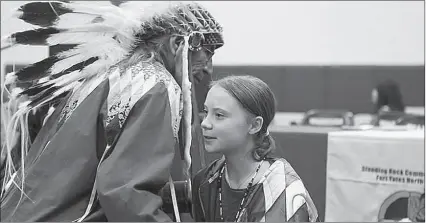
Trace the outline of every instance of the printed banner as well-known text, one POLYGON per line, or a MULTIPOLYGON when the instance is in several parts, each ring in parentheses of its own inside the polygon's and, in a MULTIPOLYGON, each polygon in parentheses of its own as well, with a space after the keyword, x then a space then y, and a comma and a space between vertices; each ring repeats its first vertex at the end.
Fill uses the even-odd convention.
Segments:
POLYGON ((328 143, 327 177, 326 196, 326 205, 325 222, 339 221, 353 222, 357 221, 366 222, 391 221, 425 221, 424 214, 424 185, 425 175, 424 167, 425 163, 424 132, 420 131, 401 132, 371 131, 352 131, 348 132, 334 132, 329 134, 328 143))

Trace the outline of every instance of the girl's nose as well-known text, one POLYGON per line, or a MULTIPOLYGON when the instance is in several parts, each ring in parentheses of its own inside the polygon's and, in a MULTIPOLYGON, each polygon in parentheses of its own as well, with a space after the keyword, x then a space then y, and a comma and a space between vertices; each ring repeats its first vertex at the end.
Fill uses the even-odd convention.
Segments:
POLYGON ((201 123, 201 127, 204 129, 211 129, 212 126, 210 122, 209 122, 207 117, 205 116, 204 116, 201 123))

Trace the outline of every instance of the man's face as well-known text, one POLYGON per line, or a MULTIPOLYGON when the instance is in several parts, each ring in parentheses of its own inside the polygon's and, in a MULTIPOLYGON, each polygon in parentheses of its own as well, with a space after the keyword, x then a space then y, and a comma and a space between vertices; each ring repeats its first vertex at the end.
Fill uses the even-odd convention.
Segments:
POLYGON ((212 58, 214 53, 214 46, 210 46, 206 45, 201 48, 201 50, 197 51, 190 51, 192 52, 191 57, 191 68, 192 68, 191 72, 194 78, 193 78, 195 83, 193 84, 197 84, 200 83, 202 79, 206 76, 212 76, 213 72, 212 58))
POLYGON ((202 111, 204 103, 209 87, 210 83, 212 80, 213 67, 212 64, 212 57, 214 53, 214 47, 210 46, 205 46, 199 51, 193 51, 191 57, 192 70, 191 71, 193 78, 194 85, 196 98, 198 107, 198 111, 202 111))

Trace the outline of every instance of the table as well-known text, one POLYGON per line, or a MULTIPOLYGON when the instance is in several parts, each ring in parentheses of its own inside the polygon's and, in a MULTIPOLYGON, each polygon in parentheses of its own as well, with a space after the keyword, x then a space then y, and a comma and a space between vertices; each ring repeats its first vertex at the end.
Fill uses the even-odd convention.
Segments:
POLYGON ((403 219, 408 218, 415 222, 420 206, 423 202, 423 222, 424 220, 424 199, 420 201, 420 197, 424 192, 424 167, 425 163, 424 130, 398 131, 368 130, 370 131, 348 131, 330 132, 328 139, 327 174, 325 222, 338 221, 345 222, 349 221, 372 222, 403 219))
MULTIPOLYGON (((424 172, 424 130, 395 131, 390 128, 389 130, 345 131, 340 128, 324 127, 300 126, 290 126, 286 127, 275 127, 270 130, 272 135, 276 141, 278 150, 275 152, 278 156, 286 158, 291 164, 302 179, 312 198, 317 208, 321 220, 330 221, 377 221, 379 217, 373 218, 360 218, 360 215, 366 214, 362 210, 350 209, 352 200, 345 200, 345 196, 349 196, 354 191, 342 189, 338 186, 334 187, 328 178, 333 176, 330 173, 338 172, 345 169, 346 165, 358 162, 356 157, 345 161, 341 166, 333 166, 333 162, 340 159, 338 158, 333 159, 333 154, 340 154, 342 148, 357 148, 361 145, 356 146, 350 138, 358 139, 368 148, 381 148, 385 146, 392 148, 397 148, 403 145, 408 146, 418 154, 411 154, 412 160, 417 160, 416 164, 419 171, 411 171, 414 172, 424 172), (348 212, 355 213, 354 216, 340 218, 341 214, 348 212), (338 144, 335 139, 340 139, 338 144), (341 209, 336 209, 337 205, 341 209)), ((382 159, 382 163, 388 164, 397 169, 391 156, 384 156, 380 153, 364 153, 365 156, 373 160, 382 159)), ((370 198, 380 201, 378 198, 373 198, 371 190, 364 193, 359 192, 356 197, 360 200, 370 198)), ((413 199, 418 197, 420 194, 414 190, 415 193, 410 193, 413 199)), ((424 184, 417 188, 424 192, 424 184)), ((395 213, 404 209, 396 207, 395 213)), ((408 159, 408 157, 396 156, 401 159, 408 159)), ((355 190, 362 190, 355 187, 355 190)), ((384 215, 383 210, 380 214, 384 215)), ((375 209, 370 208, 370 211, 375 209)))

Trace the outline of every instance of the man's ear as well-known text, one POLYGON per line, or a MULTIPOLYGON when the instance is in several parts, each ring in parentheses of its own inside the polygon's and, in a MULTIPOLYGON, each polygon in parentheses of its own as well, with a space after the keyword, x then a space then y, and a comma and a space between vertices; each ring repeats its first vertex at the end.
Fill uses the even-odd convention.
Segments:
POLYGON ((252 119, 249 131, 249 134, 253 135, 259 132, 261 129, 263 125, 263 118, 260 116, 256 116, 256 117, 252 119))
POLYGON ((183 40, 184 39, 180 36, 176 35, 172 35, 169 40, 169 48, 171 53, 175 56, 178 49, 183 40))

